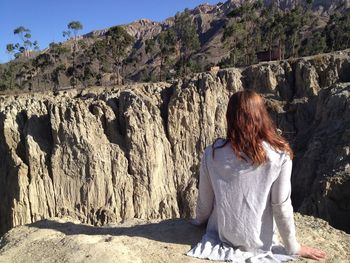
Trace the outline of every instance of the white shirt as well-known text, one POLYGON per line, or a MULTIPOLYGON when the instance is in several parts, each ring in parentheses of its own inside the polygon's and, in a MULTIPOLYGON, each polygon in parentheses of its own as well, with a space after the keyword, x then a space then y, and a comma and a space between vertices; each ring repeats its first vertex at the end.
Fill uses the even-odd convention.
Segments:
MULTIPOLYGON (((266 252, 271 251, 274 231, 273 217, 274 218, 288 254, 297 254, 301 247, 296 240, 292 206, 290 197, 291 191, 291 184, 290 180, 292 167, 292 161, 286 153, 275 151, 268 143, 262 142, 267 155, 267 162, 259 166, 254 166, 247 162, 237 158, 229 142, 224 147, 215 149, 215 158, 212 157, 212 145, 206 147, 201 160, 200 167, 199 190, 196 212, 196 219, 201 222, 208 221, 206 234, 202 241, 209 239, 219 242, 226 247, 233 248, 233 251, 246 251, 256 255, 266 252)), ((187 255, 203 258, 203 244, 199 244, 191 250, 187 255)), ((216 145, 224 144, 224 140, 217 140, 216 145)))

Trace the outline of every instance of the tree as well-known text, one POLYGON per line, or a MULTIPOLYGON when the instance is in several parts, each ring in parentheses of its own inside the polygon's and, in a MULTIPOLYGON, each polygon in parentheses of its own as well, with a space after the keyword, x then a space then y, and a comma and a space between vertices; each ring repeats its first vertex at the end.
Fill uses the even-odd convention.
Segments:
POLYGON ((7 44, 6 46, 6 50, 9 55, 12 56, 15 52, 16 48, 15 48, 14 44, 10 43, 12 44, 7 44))
POLYGON ((54 83, 53 90, 54 93, 57 93, 59 85, 59 78, 60 74, 66 70, 66 69, 65 65, 61 64, 60 64, 53 70, 50 76, 51 80, 54 83))
POLYGON ((312 8, 313 0, 306 0, 306 7, 307 9, 311 9, 312 8))
POLYGON ((76 63, 77 43, 77 39, 78 31, 83 29, 83 25, 78 21, 71 21, 71 22, 67 24, 68 31, 63 31, 63 37, 65 37, 68 41, 71 37, 73 33, 74 37, 74 39, 72 57, 72 76, 71 83, 74 88, 76 85, 76 71, 77 71, 76 67, 76 63))
POLYGON ((40 87, 40 80, 44 74, 45 70, 46 69, 54 64, 54 62, 50 54, 48 53, 42 53, 38 55, 31 61, 32 63, 32 67, 30 72, 31 74, 31 79, 34 77, 35 73, 36 73, 37 86, 40 87))
POLYGON ((83 28, 83 26, 80 21, 71 21, 67 26, 68 30, 63 32, 64 37, 68 37, 70 38, 72 34, 73 33, 75 41, 77 39, 78 31, 82 30, 83 28))
POLYGON ((238 46, 246 37, 247 32, 246 32, 242 23, 235 23, 235 21, 232 25, 228 26, 225 28, 223 36, 221 40, 226 48, 228 48, 228 53, 229 57, 225 61, 226 66, 235 66, 237 63, 237 57, 239 56, 240 52, 238 46))
POLYGON ((154 53, 157 49, 157 43, 155 38, 150 38, 152 39, 146 39, 145 44, 145 50, 146 54, 150 54, 154 53))
POLYGON ((14 44, 10 43, 6 45, 6 50, 10 55, 14 55, 15 57, 16 58, 23 54, 26 57, 30 56, 29 55, 29 51, 32 47, 35 51, 39 49, 38 42, 36 41, 32 42, 31 39, 31 35, 30 30, 22 26, 18 26, 13 32, 14 34, 19 36, 20 37, 21 43, 16 43, 14 44))
POLYGON ((261 31, 263 39, 263 42, 267 47, 270 54, 270 59, 268 60, 271 60, 272 56, 271 56, 274 39, 275 31, 273 30, 275 25, 275 18, 272 14, 271 16, 268 16, 265 22, 262 26, 262 31, 261 31))
POLYGON ((245 2, 241 5, 242 11, 240 22, 244 25, 244 29, 246 32, 244 42, 245 64, 250 64, 255 56, 256 51, 254 47, 259 45, 256 40, 260 39, 260 34, 259 29, 260 29, 258 25, 259 21, 258 8, 259 10, 262 6, 260 2, 253 3, 245 2), (256 37, 259 36, 259 38, 256 37))
POLYGON ((123 82, 121 70, 123 65, 123 61, 127 54, 128 49, 134 42, 134 37, 128 34, 124 28, 120 26, 112 27, 107 31, 103 40, 96 41, 92 47, 92 53, 99 57, 97 58, 104 63, 108 68, 108 61, 112 61, 114 74, 115 74, 113 78, 115 79, 117 86, 123 82))
POLYGON ((51 42, 49 45, 49 52, 53 58, 55 63, 58 62, 59 59, 62 54, 70 52, 69 51, 69 50, 61 44, 56 44, 58 43, 51 42))
POLYGON ((350 45, 350 13, 341 14, 340 12, 336 11, 335 13, 331 15, 330 19, 324 29, 324 35, 326 36, 326 40, 329 51, 331 51, 348 48, 350 45))
POLYGON ((320 30, 315 30, 310 36, 306 38, 301 42, 300 55, 302 56, 313 55, 325 52, 327 49, 326 38, 324 34, 325 33, 320 30))
POLYGON ((164 67, 168 62, 171 55, 175 52, 176 38, 176 34, 174 30, 172 29, 168 29, 168 30, 161 32, 158 37, 158 41, 160 48, 160 61, 161 61, 160 65, 159 80, 162 81, 162 72, 164 67))
POLYGON ((122 65, 123 59, 126 55, 127 49, 134 41, 134 38, 126 32, 123 28, 119 26, 115 26, 115 27, 110 28, 108 32, 107 33, 107 41, 110 47, 110 53, 111 55, 114 59, 114 65, 116 69, 117 79, 118 86, 120 83, 121 85, 122 78, 121 80, 121 75, 120 70, 122 65))
POLYGON ((288 55, 288 57, 295 57, 298 55, 297 52, 297 47, 300 46, 299 44, 301 40, 301 30, 304 24, 303 21, 303 13, 301 9, 300 8, 296 8, 287 13, 288 14, 284 17, 285 23, 284 21, 285 25, 286 30, 285 30, 287 43, 286 47, 288 48, 286 51, 288 55))
POLYGON ((34 50, 37 51, 40 49, 39 46, 38 41, 35 40, 33 43, 34 50))
POLYGON ((283 23, 281 15, 278 15, 278 16, 275 23, 273 28, 274 36, 273 36, 278 42, 278 47, 280 56, 279 59, 284 59, 285 55, 285 45, 286 37, 285 30, 285 26, 283 23))
POLYGON ((187 68, 186 64, 191 54, 198 50, 200 47, 199 35, 198 35, 196 27, 194 24, 189 10, 185 8, 185 11, 181 13, 176 14, 175 18, 174 29, 176 33, 177 37, 177 41, 179 42, 180 48, 179 47, 180 53, 180 69, 185 75, 187 72, 187 68))
POLYGON ((2 90, 11 89, 13 89, 15 85, 16 72, 17 73, 18 72, 21 65, 15 61, 10 61, 7 65, 3 64, 2 66, 1 64, 0 81, 0 85, 2 90))
POLYGON ((22 41, 23 52, 25 56, 28 56, 28 50, 33 44, 30 40, 31 37, 30 30, 26 28, 25 29, 22 25, 14 30, 14 34, 17 35, 19 35, 22 41))
POLYGON ((285 51, 284 50, 284 45, 286 37, 285 32, 284 16, 276 11, 269 13, 266 14, 266 19, 264 23, 262 23, 261 30, 262 37, 264 45, 265 45, 270 53, 270 61, 272 58, 272 53, 273 47, 278 46, 280 57, 279 55, 279 59, 283 59, 285 51))
POLYGON ((242 3, 239 7, 233 10, 227 15, 229 19, 229 25, 225 27, 226 35, 224 35, 223 39, 229 41, 229 39, 233 37, 235 42, 230 49, 230 57, 232 56, 232 52, 237 46, 241 46, 243 48, 244 56, 244 60, 242 64, 246 65, 252 62, 255 57, 256 50, 256 46, 260 46, 260 29, 258 25, 259 23, 259 12, 263 6, 262 2, 258 1, 251 3, 247 1, 242 3))
POLYGON ((146 40, 145 45, 145 50, 147 54, 155 54, 156 58, 158 55, 160 60, 159 75, 159 81, 162 81, 162 72, 164 71, 164 67, 168 64, 171 56, 175 52, 176 48, 177 39, 176 38, 176 33, 173 28, 170 28, 160 33, 154 38, 146 40))

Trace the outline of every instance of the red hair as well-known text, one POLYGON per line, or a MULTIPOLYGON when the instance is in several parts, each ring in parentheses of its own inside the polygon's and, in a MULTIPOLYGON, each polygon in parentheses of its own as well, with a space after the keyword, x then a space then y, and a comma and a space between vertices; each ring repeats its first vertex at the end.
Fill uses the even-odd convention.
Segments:
POLYGON ((267 142, 272 148, 288 153, 291 159, 293 158, 293 152, 288 142, 278 133, 275 125, 269 115, 266 108, 262 97, 252 90, 244 90, 235 93, 231 96, 228 105, 226 114, 227 126, 227 132, 225 144, 214 148, 215 142, 213 145, 213 159, 215 149, 223 147, 228 143, 230 143, 235 154, 241 159, 248 161, 247 158, 251 161, 253 165, 260 165, 267 161, 267 156, 262 144, 263 141, 267 142))

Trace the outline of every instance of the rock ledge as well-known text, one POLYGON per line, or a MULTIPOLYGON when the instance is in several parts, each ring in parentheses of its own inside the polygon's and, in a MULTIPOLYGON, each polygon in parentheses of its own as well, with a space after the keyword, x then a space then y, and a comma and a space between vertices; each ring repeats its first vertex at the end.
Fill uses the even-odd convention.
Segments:
MULTIPOLYGON (((173 219, 161 221, 129 220, 121 224, 111 224, 101 227, 93 227, 68 217, 47 219, 34 223, 14 228, 4 235, 0 244, 0 262, 16 263, 33 262, 66 262, 70 263, 77 262, 164 262, 202 262, 184 255, 194 244, 200 240, 204 230, 190 225, 186 219, 173 219)), ((326 221, 295 213, 298 239, 303 244, 319 247, 327 252, 328 256, 326 262, 349 262, 350 254, 348 247, 350 243, 350 235, 330 227, 326 221)), ((308 262, 306 259, 296 262, 308 262)))

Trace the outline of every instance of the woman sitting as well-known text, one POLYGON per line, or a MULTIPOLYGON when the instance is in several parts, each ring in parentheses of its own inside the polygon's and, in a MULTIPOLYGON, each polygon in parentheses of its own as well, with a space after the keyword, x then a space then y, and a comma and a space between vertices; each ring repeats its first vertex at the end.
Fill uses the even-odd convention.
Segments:
POLYGON ((267 111, 262 98, 255 91, 246 90, 235 93, 230 97, 226 114, 227 126, 226 139, 218 139, 204 150, 200 166, 199 191, 195 218, 192 223, 198 225, 207 223, 206 233, 198 244, 186 254, 190 256, 215 260, 230 260, 234 262, 278 262, 295 259, 299 256, 320 260, 326 257, 325 253, 321 250, 301 245, 296 240, 292 206, 290 197, 291 193, 291 174, 293 153, 288 143, 277 131, 267 111), (285 247, 274 246, 274 220, 277 226, 285 247))

